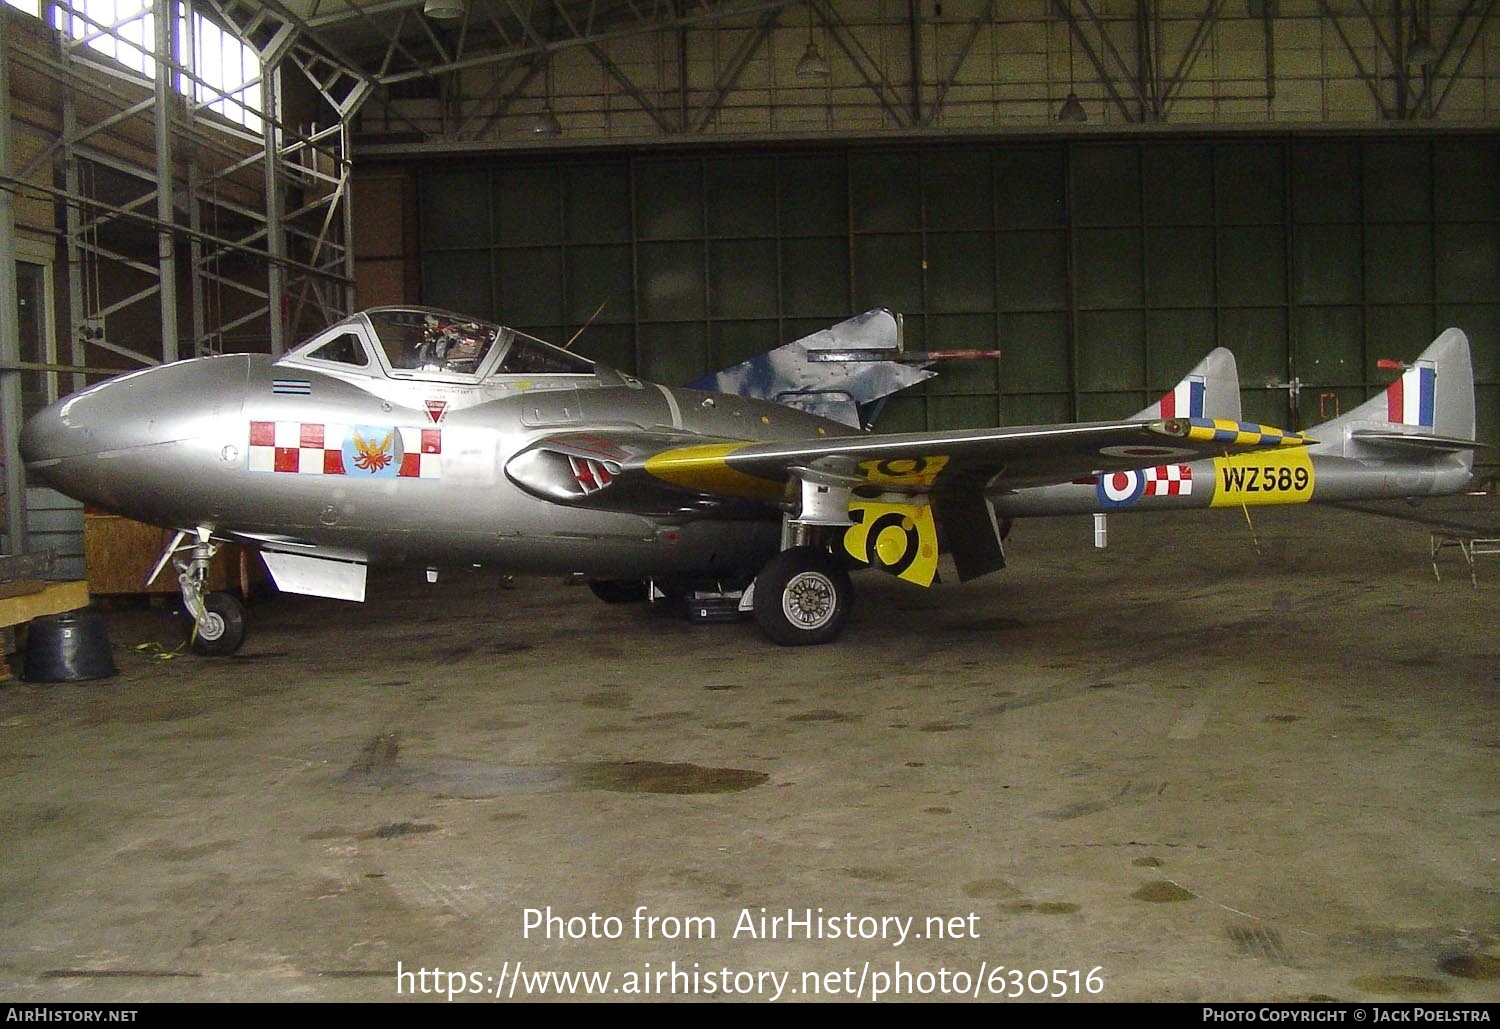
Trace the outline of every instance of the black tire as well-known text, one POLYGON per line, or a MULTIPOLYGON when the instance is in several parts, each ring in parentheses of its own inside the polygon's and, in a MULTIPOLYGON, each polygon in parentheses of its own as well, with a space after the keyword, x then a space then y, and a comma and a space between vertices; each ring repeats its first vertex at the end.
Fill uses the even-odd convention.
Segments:
POLYGON ((649 597, 649 584, 638 580, 589 580, 589 587, 596 597, 607 603, 616 604, 645 602, 649 597))
POLYGON ((191 646, 194 652, 206 656, 227 656, 236 652, 244 641, 246 633, 246 610, 244 604, 234 595, 223 592, 213 592, 204 597, 206 616, 204 620, 189 627, 191 646))
POLYGON ((853 591, 849 576, 833 556, 821 548, 800 547, 784 551, 769 561, 755 581, 753 607, 756 620, 771 641, 783 646, 814 645, 832 642, 842 630, 852 603, 853 591))

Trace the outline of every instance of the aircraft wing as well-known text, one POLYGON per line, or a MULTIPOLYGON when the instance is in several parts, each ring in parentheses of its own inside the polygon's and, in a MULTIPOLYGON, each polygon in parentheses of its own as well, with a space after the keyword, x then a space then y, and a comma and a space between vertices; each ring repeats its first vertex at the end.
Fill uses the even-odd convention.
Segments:
POLYGON ((968 579, 1004 565, 999 528, 984 492, 1069 482, 1085 476, 1144 468, 1202 457, 1304 446, 1309 438, 1253 424, 1196 418, 1164 419, 893 434, 832 436, 789 441, 757 442, 627 428, 548 434, 508 460, 505 471, 511 480, 536 495, 555 502, 646 514, 714 515, 715 510, 784 504, 798 525, 842 528, 844 549, 854 557, 924 586, 935 580, 939 549, 952 551, 961 577, 968 579), (945 524, 939 546, 939 519, 945 524))
POLYGON ((1149 467, 1207 456, 1304 446, 1308 438, 1257 425, 1222 420, 1174 418, 1155 420, 834 437, 772 442, 753 442, 623 428, 549 434, 508 460, 505 474, 524 489, 555 502, 637 513, 706 516, 784 504, 796 524, 842 529, 844 549, 854 557, 924 586, 935 580, 939 549, 952 552, 961 578, 972 578, 1004 565, 999 528, 984 492, 1067 482, 1084 476, 1149 467))
POLYGON ((1067 481, 1089 474, 1154 466, 1163 462, 1307 444, 1307 437, 1262 426, 1223 420, 1175 418, 1154 420, 832 437, 792 441, 754 442, 629 429, 555 433, 538 440, 507 463, 507 474, 524 488, 554 500, 606 507, 627 506, 647 492, 662 488, 707 497, 778 500, 797 479, 913 495, 995 486, 1012 489, 1067 481))

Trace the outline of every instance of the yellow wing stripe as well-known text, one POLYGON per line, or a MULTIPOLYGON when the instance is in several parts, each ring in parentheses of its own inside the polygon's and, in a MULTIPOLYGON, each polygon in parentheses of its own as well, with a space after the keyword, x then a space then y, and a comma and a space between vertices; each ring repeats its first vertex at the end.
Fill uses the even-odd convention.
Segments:
POLYGON ((1187 419, 1188 427, 1186 438, 1197 441, 1204 441, 1243 446, 1302 446, 1316 442, 1307 436, 1253 423, 1245 423, 1222 419, 1195 419, 1187 419))
POLYGON ((726 461, 729 455, 744 448, 748 444, 730 443, 693 446, 667 450, 650 457, 644 463, 645 470, 656 478, 686 489, 724 495, 776 500, 783 493, 783 484, 777 481, 759 478, 731 468, 726 461))

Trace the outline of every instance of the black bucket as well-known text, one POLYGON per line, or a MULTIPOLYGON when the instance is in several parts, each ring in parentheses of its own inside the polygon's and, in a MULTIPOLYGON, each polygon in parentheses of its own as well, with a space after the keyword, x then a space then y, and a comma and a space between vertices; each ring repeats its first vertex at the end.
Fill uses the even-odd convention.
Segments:
POLYGON ((80 610, 61 614, 37 617, 30 622, 28 627, 23 678, 30 682, 75 682, 109 677, 116 674, 103 619, 96 611, 80 610))

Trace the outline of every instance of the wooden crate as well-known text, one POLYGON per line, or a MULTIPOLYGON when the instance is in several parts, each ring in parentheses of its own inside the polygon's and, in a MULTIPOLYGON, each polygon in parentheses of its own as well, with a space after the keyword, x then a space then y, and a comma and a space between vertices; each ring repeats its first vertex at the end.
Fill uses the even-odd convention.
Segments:
MULTIPOLYGON (((177 569, 169 564, 148 588, 144 580, 175 533, 167 530, 114 515, 86 513, 84 521, 84 549, 88 590, 95 595, 107 595, 178 592, 177 569)), ((210 566, 207 587, 210 591, 229 590, 245 593, 264 578, 263 565, 248 550, 235 544, 220 547, 210 566)))

